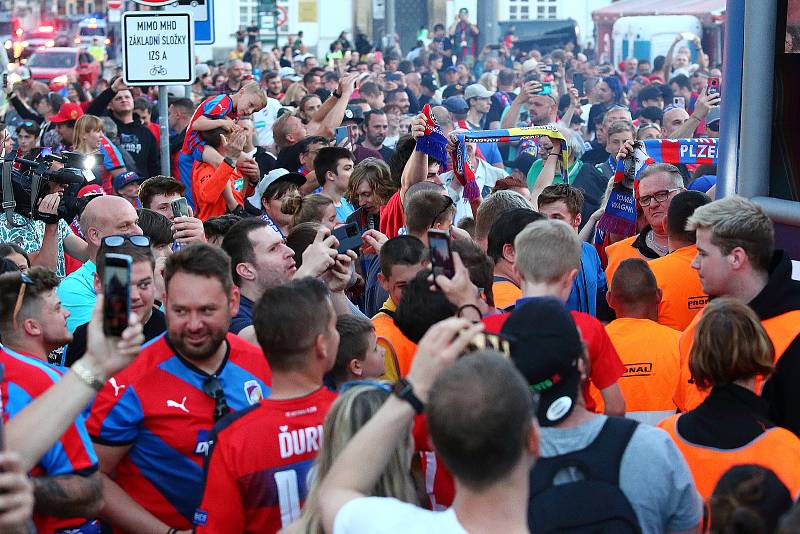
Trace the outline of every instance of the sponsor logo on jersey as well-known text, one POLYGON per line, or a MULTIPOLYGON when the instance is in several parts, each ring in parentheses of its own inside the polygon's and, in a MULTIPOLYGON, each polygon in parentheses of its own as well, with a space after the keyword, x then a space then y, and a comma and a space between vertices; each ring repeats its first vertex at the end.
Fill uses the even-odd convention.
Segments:
POLYGON ((201 456, 206 456, 208 453, 213 441, 209 439, 209 432, 206 430, 199 430, 195 447, 194 454, 201 456))
POLYGON ((688 298, 688 309, 693 310, 698 309, 702 309, 708 304, 709 300, 709 296, 693 296, 688 298))
POLYGON ((640 376, 650 376, 653 374, 652 371, 653 364, 650 362, 643 362, 637 363, 625 364, 626 369, 623 377, 640 376))
POLYGON ((207 511, 198 508, 195 512, 193 517, 193 521, 194 525, 199 526, 205 526, 207 522, 207 515, 208 517, 207 511))
POLYGON ((259 383, 255 380, 249 380, 244 383, 244 390, 249 403, 252 405, 259 403, 263 399, 263 395, 261 387, 259 383))

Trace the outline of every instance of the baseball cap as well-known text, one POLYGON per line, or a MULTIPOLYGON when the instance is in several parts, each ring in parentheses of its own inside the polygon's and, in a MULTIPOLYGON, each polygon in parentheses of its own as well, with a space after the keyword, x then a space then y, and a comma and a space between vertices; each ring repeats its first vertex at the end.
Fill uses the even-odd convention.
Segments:
POLYGON ((540 402, 537 414, 540 426, 553 426, 565 420, 573 411, 577 396, 581 394, 581 377, 577 361, 582 357, 584 350, 580 335, 573 319, 563 303, 553 298, 532 298, 515 309, 504 324, 501 334, 509 340, 512 361, 529 383, 532 390, 540 395, 540 402))
POLYGON ((457 115, 462 114, 466 114, 469 110, 469 106, 463 96, 456 96, 451 96, 447 98, 443 101, 443 106, 450 112, 457 115))
POLYGON ((48 117, 47 120, 55 124, 78 120, 84 113, 79 103, 65 102, 61 107, 58 114, 48 117))
POLYGON ((522 70, 523 74, 526 74, 530 72, 535 70, 538 65, 538 61, 533 58, 531 58, 527 60, 522 64, 522 70))
POLYGON ((88 196, 101 196, 106 194, 100 185, 94 184, 90 184, 82 187, 78 192, 77 197, 82 198, 88 196))
POLYGON ((142 177, 137 173, 132 171, 127 171, 129 172, 122 173, 113 178, 112 182, 114 191, 118 191, 124 187, 132 183, 141 183, 146 179, 142 177))
POLYGON ((349 120, 356 121, 354 122, 360 123, 364 121, 364 117, 363 108, 358 105, 348 105, 345 110, 343 118, 343 122, 349 120))
POLYGON ((286 181, 293 183, 299 187, 306 182, 306 176, 296 172, 291 172, 283 168, 276 168, 271 171, 262 178, 257 185, 253 194, 247 198, 248 202, 257 209, 261 209, 261 198, 270 185, 277 182, 286 181))
POLYGON ((431 73, 424 73, 421 77, 421 85, 426 88, 433 92, 434 92, 438 89, 438 85, 435 79, 431 73))
POLYGON ((195 78, 200 79, 201 77, 210 73, 210 67, 204 63, 200 63, 195 65, 195 78))
POLYGON ((28 67, 22 66, 16 70, 16 74, 18 75, 21 80, 26 80, 31 78, 31 73, 28 67))
POLYGON ((719 130, 720 118, 720 110, 719 106, 714 108, 711 108, 706 118, 706 125, 712 129, 719 130))
POLYGON ((295 70, 291 67, 281 67, 279 70, 279 74, 281 79, 288 79, 292 81, 299 81, 303 79, 299 76, 298 76, 295 70))
POLYGON ((451 65, 447 67, 444 70, 445 73, 450 72, 458 72, 458 69, 454 66, 451 65))
POLYGON ((466 87, 464 94, 465 101, 473 98, 489 98, 494 94, 478 82, 470 85, 466 87))
POLYGON ((445 87, 442 93, 442 98, 446 99, 452 96, 463 95, 464 91, 464 86, 460 84, 452 84, 454 85, 449 85, 445 87))

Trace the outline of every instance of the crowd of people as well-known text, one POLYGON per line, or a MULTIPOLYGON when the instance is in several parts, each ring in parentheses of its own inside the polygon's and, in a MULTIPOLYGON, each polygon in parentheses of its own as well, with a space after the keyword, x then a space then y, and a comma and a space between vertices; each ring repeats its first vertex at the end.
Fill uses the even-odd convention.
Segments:
POLYGON ((0 529, 4 532, 335 532, 495 532, 790 533, 800 529, 800 402, 800 289, 787 254, 776 248, 773 224, 758 205, 742 197, 715 198, 715 165, 650 162, 635 181, 636 224, 598 237, 621 168, 640 149, 639 140, 717 137, 719 121, 719 67, 710 64, 699 38, 687 44, 678 36, 666 56, 611 65, 576 47, 521 51, 511 33, 499 44, 477 49, 480 31, 463 8, 449 28, 439 23, 404 55, 396 45, 377 50, 360 34, 353 47, 344 31, 323 56, 308 53, 301 36, 265 52, 248 29, 225 64, 198 63, 192 92, 170 89, 169 116, 159 118, 156 87, 128 87, 118 75, 89 88, 73 82, 61 95, 25 77, 10 89, 2 147, 7 160, 73 153, 94 158, 93 178, 76 192, 48 180, 33 215, 0 214, 0 356, 5 447, 0 454, 0 529), (120 256, 129 260, 129 317, 122 335, 110 336, 103 316, 110 271, 120 256), (540 127, 534 140, 458 143, 465 133, 540 127), (170 173, 162 173, 160 127, 169 129, 170 173), (70 194, 81 202, 76 218, 55 217, 70 194), (449 248, 431 254, 432 240, 444 236, 449 248), (444 253, 454 271, 435 270, 444 253))

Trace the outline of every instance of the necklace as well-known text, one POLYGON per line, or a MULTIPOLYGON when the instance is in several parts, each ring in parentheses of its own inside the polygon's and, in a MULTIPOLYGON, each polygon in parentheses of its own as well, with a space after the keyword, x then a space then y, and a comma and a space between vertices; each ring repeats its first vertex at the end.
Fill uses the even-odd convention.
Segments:
POLYGON ((669 247, 660 245, 656 242, 654 233, 651 229, 646 236, 646 243, 649 248, 655 252, 661 257, 667 255, 669 251, 669 247))

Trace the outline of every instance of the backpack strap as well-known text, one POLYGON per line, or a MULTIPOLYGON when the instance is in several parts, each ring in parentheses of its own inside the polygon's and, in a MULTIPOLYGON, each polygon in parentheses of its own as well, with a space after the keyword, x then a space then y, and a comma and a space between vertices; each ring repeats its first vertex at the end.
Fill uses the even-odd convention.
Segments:
POLYGON ((554 480, 557 474, 565 469, 574 468, 581 472, 585 479, 601 480, 614 485, 619 485, 619 474, 622 457, 635 430, 639 423, 635 420, 618 417, 608 417, 597 437, 586 448, 561 455, 548 458, 539 458, 531 474, 531 493, 532 497, 546 490, 554 485, 554 480))

